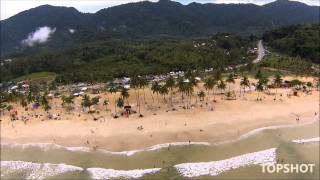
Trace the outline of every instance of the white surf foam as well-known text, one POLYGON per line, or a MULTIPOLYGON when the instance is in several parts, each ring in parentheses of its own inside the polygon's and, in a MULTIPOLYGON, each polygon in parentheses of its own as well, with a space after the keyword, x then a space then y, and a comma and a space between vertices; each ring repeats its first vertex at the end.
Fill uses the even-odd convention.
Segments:
POLYGON ((292 142, 299 144, 305 143, 309 143, 320 142, 320 137, 316 137, 314 138, 306 139, 292 140, 292 142))
POLYGON ((23 144, 13 143, 2 143, 1 146, 5 146, 21 148, 23 149, 30 148, 40 148, 45 151, 57 149, 64 149, 70 151, 75 151, 90 152, 90 148, 86 147, 67 147, 52 143, 27 143, 23 144))
POLYGON ((78 172, 83 171, 83 168, 75 166, 63 164, 54 164, 46 163, 40 164, 42 163, 36 163, 21 161, 1 161, 1 175, 5 176, 19 172, 25 174, 24 179, 40 179, 38 180, 44 179, 48 177, 66 173, 71 172, 78 172))
POLYGON ((149 147, 145 149, 134 150, 126 151, 115 152, 102 149, 93 150, 87 147, 67 147, 52 143, 38 143, 18 144, 14 143, 6 144, 5 143, 1 144, 1 146, 5 146, 22 148, 23 149, 32 147, 36 147, 40 148, 45 151, 55 149, 62 149, 70 151, 90 152, 94 152, 96 151, 110 154, 131 156, 139 152, 150 151, 154 151, 169 147, 180 146, 197 145, 210 146, 210 143, 204 142, 176 142, 172 143, 168 143, 160 144, 149 147))
POLYGON ((160 150, 164 148, 166 148, 180 146, 197 145, 210 146, 210 143, 206 142, 176 142, 172 143, 169 143, 159 144, 146 148, 147 149, 133 150, 127 151, 115 152, 99 149, 99 150, 103 152, 112 154, 121 155, 131 156, 139 152, 152 151, 160 150))
POLYGON ((296 124, 285 125, 271 126, 264 127, 252 130, 245 134, 241 135, 239 139, 243 139, 247 138, 251 136, 259 133, 266 130, 271 130, 285 128, 293 128, 307 125, 312 124, 319 121, 318 119, 314 120, 304 123, 296 124))
POLYGON ((207 162, 191 163, 187 163, 179 164, 174 166, 181 175, 185 177, 194 177, 207 175, 214 176, 218 175, 222 173, 230 170, 253 165, 272 164, 276 163, 276 148, 272 148, 266 150, 250 153, 223 160, 217 161, 207 162))
POLYGON ((146 174, 154 174, 160 171, 161 169, 162 168, 144 169, 126 170, 116 170, 112 169, 94 168, 88 168, 87 170, 92 178, 95 179, 112 179, 116 178, 129 179, 135 179, 140 178, 146 174))

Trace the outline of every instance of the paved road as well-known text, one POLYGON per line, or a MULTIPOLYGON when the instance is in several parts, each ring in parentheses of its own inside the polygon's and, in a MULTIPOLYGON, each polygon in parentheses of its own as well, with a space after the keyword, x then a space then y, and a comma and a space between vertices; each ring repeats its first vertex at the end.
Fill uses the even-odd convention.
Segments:
POLYGON ((257 47, 258 45, 257 49, 258 47, 258 54, 257 58, 252 62, 254 63, 258 63, 262 60, 265 55, 265 51, 264 47, 262 43, 262 40, 259 40, 257 47))
MULTIPOLYGON (((257 45, 258 51, 258 55, 256 59, 252 61, 254 62, 252 63, 258 63, 262 60, 265 55, 265 50, 262 43, 262 40, 259 40, 257 45)), ((241 64, 236 66, 236 68, 240 68, 241 67, 246 66, 249 64, 247 63, 243 64, 241 64)))

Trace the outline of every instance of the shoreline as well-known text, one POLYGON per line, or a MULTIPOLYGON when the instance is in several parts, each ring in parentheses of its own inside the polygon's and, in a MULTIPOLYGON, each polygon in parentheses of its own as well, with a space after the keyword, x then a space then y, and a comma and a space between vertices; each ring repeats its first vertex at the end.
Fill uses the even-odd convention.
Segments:
MULTIPOLYGON (((128 149, 120 151, 113 151, 109 149, 101 148, 96 149, 89 146, 69 146, 66 144, 58 144, 47 142, 41 142, 17 143, 16 140, 1 139, 1 146, 20 146, 23 148, 31 146, 43 148, 45 150, 52 149, 50 148, 57 149, 64 149, 70 151, 94 152, 100 152, 115 155, 123 155, 130 156, 140 152, 153 151, 159 150, 165 148, 172 146, 186 146, 190 145, 203 146, 217 146, 230 143, 236 142, 250 137, 263 132, 263 131, 268 130, 278 129, 285 128, 293 128, 307 125, 315 123, 319 121, 318 117, 310 117, 302 123, 296 124, 285 124, 275 125, 260 127, 250 130, 244 134, 240 135, 234 139, 226 139, 221 141, 215 142, 204 141, 198 142, 200 141, 178 142, 168 142, 155 144, 151 146, 144 147, 140 149, 132 149, 128 150, 128 149)), ((292 140, 293 142, 301 140, 292 140)), ((301 143, 297 142, 295 143, 301 143)), ((315 138, 310 138, 313 139, 315 138)))

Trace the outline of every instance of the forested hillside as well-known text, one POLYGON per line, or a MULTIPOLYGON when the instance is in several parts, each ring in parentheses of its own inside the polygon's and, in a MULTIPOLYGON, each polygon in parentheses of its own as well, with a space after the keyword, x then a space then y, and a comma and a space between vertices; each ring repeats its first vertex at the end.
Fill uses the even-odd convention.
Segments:
POLYGON ((248 49, 256 45, 256 43, 248 38, 244 38, 229 34, 218 34, 210 38, 195 40, 165 39, 142 41, 131 41, 119 39, 113 39, 109 41, 103 41, 92 43, 83 44, 80 47, 56 52, 50 51, 42 51, 34 55, 15 58, 9 63, 5 63, 1 68, 1 77, 2 81, 9 80, 24 75, 32 73, 45 71, 59 73, 57 80, 62 83, 89 81, 89 82, 109 80, 114 77, 142 74, 158 74, 176 70, 199 69, 203 69, 211 67, 222 68, 231 65, 235 65, 252 61, 255 55, 248 53, 248 49))
POLYGON ((255 34, 259 34, 276 27, 301 23, 315 23, 319 22, 319 7, 311 6, 297 2, 285 0, 280 0, 261 6, 250 4, 207 4, 193 3, 185 5, 169 0, 161 0, 158 2, 150 2, 146 1, 135 3, 131 3, 103 9, 93 14, 81 13, 74 8, 58 7, 46 5, 31 9, 20 13, 8 19, 1 21, 1 46, 2 56, 8 57, 14 53, 23 54, 24 55, 37 52, 42 49, 55 50, 59 50, 77 46, 79 44, 84 42, 100 40, 109 40, 111 36, 119 35, 133 39, 156 39, 160 37, 170 37, 191 38, 207 37, 220 32, 225 32, 234 33, 242 35, 255 34), (29 44, 23 43, 29 36, 41 27, 47 27, 51 30, 49 39, 44 42, 36 44, 29 44))
POLYGON ((301 25, 289 26, 276 29, 265 33, 263 36, 264 41, 268 43, 268 45, 272 47, 273 50, 283 53, 287 55, 295 57, 298 56, 305 59, 309 59, 309 60, 319 64, 320 52, 320 24, 315 24, 313 25, 301 25))

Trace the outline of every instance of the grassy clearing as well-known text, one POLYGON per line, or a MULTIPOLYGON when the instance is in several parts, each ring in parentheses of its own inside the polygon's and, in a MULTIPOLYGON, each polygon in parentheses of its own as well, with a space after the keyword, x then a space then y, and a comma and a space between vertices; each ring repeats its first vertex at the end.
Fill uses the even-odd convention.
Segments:
POLYGON ((56 73, 48 72, 36 72, 38 73, 34 73, 19 77, 13 80, 15 82, 26 81, 26 80, 34 82, 50 82, 54 80, 57 75, 56 73))

